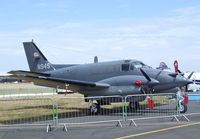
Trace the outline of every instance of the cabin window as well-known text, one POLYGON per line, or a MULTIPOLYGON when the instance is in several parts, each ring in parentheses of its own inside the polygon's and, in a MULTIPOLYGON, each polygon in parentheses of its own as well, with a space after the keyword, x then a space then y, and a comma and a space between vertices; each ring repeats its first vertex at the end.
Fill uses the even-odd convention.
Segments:
POLYGON ((121 66, 122 71, 129 71, 129 64, 122 64, 122 68, 121 66))

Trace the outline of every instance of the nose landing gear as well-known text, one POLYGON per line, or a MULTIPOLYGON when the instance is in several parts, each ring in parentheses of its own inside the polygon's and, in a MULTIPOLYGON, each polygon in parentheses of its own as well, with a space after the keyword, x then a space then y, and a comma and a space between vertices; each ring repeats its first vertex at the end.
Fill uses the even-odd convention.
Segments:
POLYGON ((186 113, 187 111, 187 105, 183 102, 181 102, 179 107, 180 109, 179 108, 180 112, 181 113, 186 113))

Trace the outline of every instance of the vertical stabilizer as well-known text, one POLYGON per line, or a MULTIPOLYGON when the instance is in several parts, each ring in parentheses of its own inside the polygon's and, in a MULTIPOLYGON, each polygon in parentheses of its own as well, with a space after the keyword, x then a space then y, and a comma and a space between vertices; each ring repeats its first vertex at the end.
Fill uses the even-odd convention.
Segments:
POLYGON ((45 72, 53 70, 55 70, 55 68, 53 66, 47 59, 35 44, 34 42, 23 42, 24 48, 26 55, 30 70, 30 71, 35 72, 45 72))

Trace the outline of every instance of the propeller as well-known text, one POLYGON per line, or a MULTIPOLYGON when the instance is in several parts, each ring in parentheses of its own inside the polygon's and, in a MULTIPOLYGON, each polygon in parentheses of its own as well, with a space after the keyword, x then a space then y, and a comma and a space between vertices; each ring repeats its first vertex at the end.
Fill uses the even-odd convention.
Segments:
MULTIPOLYGON (((194 72, 191 72, 187 78, 187 79, 191 79, 192 76, 194 72)), ((188 89, 188 85, 189 85, 188 83, 185 87, 185 90, 187 93, 188 89)), ((193 81, 192 83, 194 83, 193 81)))
POLYGON ((149 93, 153 92, 153 87, 158 84, 159 84, 159 81, 155 80, 156 79, 151 79, 144 70, 140 68, 140 70, 144 77, 147 79, 148 83, 145 85, 147 86, 142 88, 144 92, 149 93))
MULTIPOLYGON (((184 77, 184 73, 179 70, 178 65, 178 61, 176 60, 174 62, 175 75, 176 74, 175 76, 173 73, 171 73, 168 75, 172 76, 176 77, 178 74, 184 77)), ((185 85, 185 89, 186 93, 188 90, 188 85, 193 82, 187 82, 189 83, 185 85)), ((191 72, 190 74, 186 79, 190 80, 194 72, 191 72)))
POLYGON ((147 72, 143 72, 145 71, 140 68, 140 70, 144 77, 150 82, 151 81, 150 77, 145 73, 147 72))

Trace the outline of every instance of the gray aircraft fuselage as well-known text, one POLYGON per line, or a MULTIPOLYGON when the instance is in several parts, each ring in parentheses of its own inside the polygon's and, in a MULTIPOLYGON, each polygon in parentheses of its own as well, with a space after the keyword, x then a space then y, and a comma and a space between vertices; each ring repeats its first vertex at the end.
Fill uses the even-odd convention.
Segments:
POLYGON ((101 90, 95 89, 77 90, 87 96, 106 95, 125 95, 138 94, 142 92, 136 88, 135 85, 135 80, 141 80, 141 81, 146 83, 147 82, 138 68, 135 67, 134 64, 141 64, 141 68, 147 73, 149 77, 158 81, 159 81, 159 84, 153 87, 155 93, 171 89, 185 85, 189 81, 180 75, 175 76, 177 77, 173 77, 169 75, 169 72, 151 68, 151 67, 144 65, 141 61, 133 60, 123 60, 119 61, 105 62, 100 63, 96 63, 80 65, 73 66, 59 69, 47 72, 47 73, 51 74, 52 77, 69 79, 78 80, 84 81, 105 83, 111 85, 111 89, 107 89, 101 90), (121 69, 123 64, 129 64, 129 68, 125 70, 121 69))

